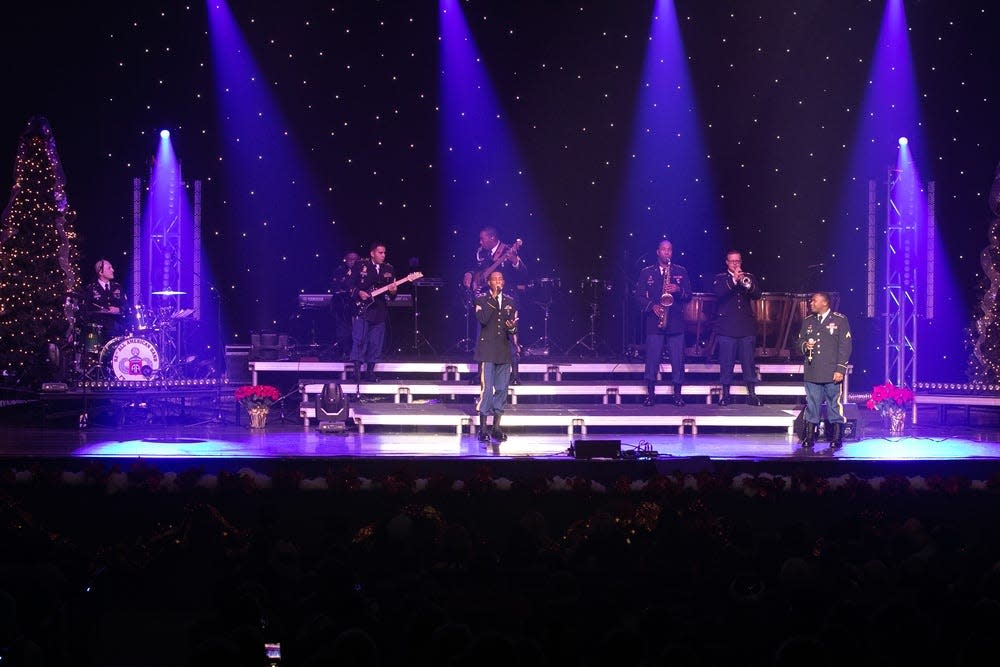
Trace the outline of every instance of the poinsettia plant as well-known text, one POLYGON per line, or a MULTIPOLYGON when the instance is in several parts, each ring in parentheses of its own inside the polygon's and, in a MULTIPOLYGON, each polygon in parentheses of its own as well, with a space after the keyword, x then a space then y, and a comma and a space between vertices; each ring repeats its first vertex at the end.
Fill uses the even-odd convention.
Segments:
POLYGON ((873 387, 871 396, 866 405, 868 409, 876 410, 884 416, 894 412, 900 412, 913 403, 915 394, 910 388, 896 386, 888 381, 886 383, 873 387))
POLYGON ((248 410, 255 407, 268 407, 276 401, 280 399, 280 393, 276 387, 268 385, 248 385, 237 388, 235 392, 235 398, 244 408, 248 410))

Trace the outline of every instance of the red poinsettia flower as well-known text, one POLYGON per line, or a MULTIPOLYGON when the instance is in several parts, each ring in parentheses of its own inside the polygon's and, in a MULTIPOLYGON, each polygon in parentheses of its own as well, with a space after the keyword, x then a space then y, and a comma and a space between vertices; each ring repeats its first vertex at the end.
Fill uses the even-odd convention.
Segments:
POLYGON ((261 406, 268 407, 274 402, 280 399, 280 393, 276 387, 268 385, 248 385, 237 388, 235 392, 235 398, 239 402, 247 409, 261 406))
POLYGON ((884 384, 873 387, 871 397, 866 404, 867 409, 877 410, 881 415, 901 411, 913 403, 915 393, 909 388, 896 386, 888 381, 884 384))

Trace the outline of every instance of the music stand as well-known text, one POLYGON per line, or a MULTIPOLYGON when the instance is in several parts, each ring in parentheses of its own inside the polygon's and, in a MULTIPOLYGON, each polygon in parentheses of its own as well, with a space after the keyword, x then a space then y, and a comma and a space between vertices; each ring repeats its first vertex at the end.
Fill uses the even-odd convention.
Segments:
POLYGON ((601 347, 607 349, 607 344, 596 332, 596 321, 599 311, 598 304, 592 300, 589 304, 590 311, 588 333, 577 340, 566 352, 567 356, 575 349, 579 347, 597 357, 601 347))

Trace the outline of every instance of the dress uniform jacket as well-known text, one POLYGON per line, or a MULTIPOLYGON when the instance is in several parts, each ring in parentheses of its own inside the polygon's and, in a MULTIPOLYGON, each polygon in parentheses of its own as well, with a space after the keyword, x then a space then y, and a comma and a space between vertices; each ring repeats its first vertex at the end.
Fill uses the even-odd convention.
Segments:
POLYGON ((842 314, 831 310, 821 325, 817 314, 812 314, 806 317, 801 326, 798 338, 798 348, 807 358, 804 364, 804 378, 805 382, 822 383, 833 383, 833 374, 838 371, 846 376, 852 351, 852 338, 848 319, 842 314), (816 341, 812 355, 812 362, 808 362, 808 353, 805 349, 806 343, 810 338, 816 341))
POLYGON ((481 326, 474 356, 474 361, 502 364, 512 362, 510 338, 517 331, 509 331, 505 323, 506 320, 514 321, 517 317, 517 306, 515 300, 506 293, 502 293, 499 307, 496 299, 488 293, 475 299, 476 317, 481 326))
POLYGON ((662 333, 671 334, 684 334, 685 326, 683 311, 685 303, 692 299, 692 289, 687 270, 682 266, 671 263, 670 268, 671 281, 680 286, 680 290, 673 293, 674 302, 669 311, 666 328, 662 330, 658 328, 658 318, 652 307, 659 303, 663 291, 664 281, 658 264, 644 268, 639 274, 635 295, 635 299, 644 314, 644 334, 662 333))
POLYGON ((759 299, 761 295, 760 289, 755 280, 751 283, 751 289, 747 289, 741 284, 734 284, 730 272, 718 273, 713 283, 713 291, 717 298, 717 317, 715 327, 716 335, 738 338, 755 336, 757 332, 757 325, 751 302, 752 299, 759 299))
MULTIPOLYGON (((387 285, 395 280, 394 270, 391 264, 383 262, 378 271, 370 258, 357 261, 349 278, 351 286, 350 293, 357 301, 357 291, 364 291, 370 293, 380 287, 387 285)), ((359 309, 359 315, 368 322, 374 324, 379 324, 387 320, 387 303, 395 297, 387 291, 375 298, 373 303, 368 307, 359 309)))

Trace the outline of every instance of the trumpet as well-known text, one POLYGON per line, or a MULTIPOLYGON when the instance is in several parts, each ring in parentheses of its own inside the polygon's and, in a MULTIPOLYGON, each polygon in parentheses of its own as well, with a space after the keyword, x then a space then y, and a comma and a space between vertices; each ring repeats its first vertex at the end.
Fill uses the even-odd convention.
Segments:
POLYGON ((753 283, 753 277, 751 274, 743 273, 740 278, 739 282, 744 288, 749 290, 753 283))

